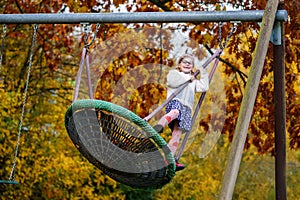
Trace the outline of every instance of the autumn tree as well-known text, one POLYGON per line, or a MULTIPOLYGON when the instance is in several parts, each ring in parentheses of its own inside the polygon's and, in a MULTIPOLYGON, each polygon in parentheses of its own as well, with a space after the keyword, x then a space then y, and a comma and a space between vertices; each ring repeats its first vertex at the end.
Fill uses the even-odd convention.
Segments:
MULTIPOLYGON (((75 78, 80 60, 80 50, 84 46, 82 24, 39 24, 37 31, 36 45, 33 50, 34 55, 24 118, 20 148, 15 175, 20 184, 16 186, 0 185, 1 199, 23 198, 28 199, 71 199, 76 198, 87 199, 94 198, 98 199, 113 198, 124 199, 134 193, 138 196, 145 191, 138 192, 117 183, 89 164, 76 150, 67 135, 63 122, 66 109, 71 104, 75 78)), ((191 23, 177 24, 111 24, 91 25, 92 31, 97 33, 97 37, 90 49, 95 85, 95 98, 118 103, 143 117, 150 113, 156 105, 160 104, 165 98, 164 78, 168 70, 176 64, 176 57, 171 52, 178 47, 169 40, 178 31, 189 38, 186 45, 201 60, 209 56, 208 48, 213 50, 219 48, 219 23, 208 22, 196 24, 191 23)), ((1 179, 7 179, 11 170, 20 120, 24 89, 29 62, 33 32, 33 25, 6 24, 0 79, 1 113, 0 133, 1 151, 0 158, 1 168, 0 175, 1 179)), ((8 0, 0 3, 1 13, 8 14, 21 13, 110 12, 146 12, 218 11, 230 9, 251 10, 264 10, 266 0, 244 1, 216 1, 210 0, 198 1, 152 0, 128 1, 124 0, 114 1, 54 1, 18 1, 8 0)), ((222 55, 223 62, 219 67, 225 87, 226 99, 226 116, 222 133, 232 139, 240 105, 259 30, 259 24, 255 22, 238 23, 237 29, 230 39, 222 55)), ((285 0, 285 8, 289 14, 289 21, 285 23, 286 75, 287 117, 287 128, 290 149, 298 149, 300 142, 299 131, 300 127, 299 116, 300 110, 299 89, 299 34, 300 20, 298 12, 300 5, 297 0, 285 0)), ((270 44, 245 148, 251 150, 254 146, 260 154, 274 153, 274 130, 273 59, 272 44, 270 44)), ((218 180, 211 178, 203 182, 202 188, 209 187, 207 197, 212 198, 216 194, 218 180)), ((199 132, 204 132, 211 128, 211 114, 204 116, 199 123, 199 132)), ((233 23, 222 23, 222 39, 227 38, 233 23)), ((192 174, 180 177, 182 183, 190 179, 192 186, 199 181, 192 174)), ((186 159, 195 160, 196 146, 191 146, 191 156, 186 159)), ((217 170, 212 164, 205 172, 214 174, 214 168, 220 173, 220 166, 217 170)), ((194 197, 199 194, 200 186, 196 191, 183 193, 194 197)), ((170 185, 164 192, 173 190, 173 185, 170 185)), ((198 144, 200 139, 195 138, 193 144, 198 144)), ((203 173, 198 167, 197 172, 199 176, 203 173)), ((224 163, 216 158, 213 162, 224 163)), ((221 117, 214 121, 217 125, 221 117)), ((147 197, 151 197, 152 192, 148 192, 147 197)), ((178 181, 175 186, 182 186, 178 181)), ((219 102, 218 104, 222 106, 224 102, 219 102)), ((225 138, 223 143, 229 142, 225 138)))

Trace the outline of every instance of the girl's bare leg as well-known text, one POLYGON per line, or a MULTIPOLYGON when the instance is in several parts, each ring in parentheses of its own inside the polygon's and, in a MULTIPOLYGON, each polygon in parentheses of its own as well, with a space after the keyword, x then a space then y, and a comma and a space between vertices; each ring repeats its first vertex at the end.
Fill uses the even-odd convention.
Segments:
POLYGON ((169 124, 172 120, 176 119, 179 115, 179 110, 175 109, 172 110, 166 114, 159 120, 158 124, 163 126, 164 127, 169 124))
POLYGON ((171 151, 174 156, 175 154, 175 153, 178 147, 179 143, 182 133, 183 132, 179 129, 178 128, 178 123, 176 123, 174 124, 174 128, 173 130, 171 139, 168 144, 168 146, 171 151))

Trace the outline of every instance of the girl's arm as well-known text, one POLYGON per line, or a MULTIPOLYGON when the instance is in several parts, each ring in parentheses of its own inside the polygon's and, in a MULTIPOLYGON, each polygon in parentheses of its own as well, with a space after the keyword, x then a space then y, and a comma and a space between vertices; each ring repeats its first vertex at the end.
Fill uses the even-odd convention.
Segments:
POLYGON ((202 67, 199 68, 200 72, 200 76, 201 74, 200 80, 196 80, 196 84, 195 91, 198 92, 206 92, 209 88, 209 76, 206 70, 202 67))

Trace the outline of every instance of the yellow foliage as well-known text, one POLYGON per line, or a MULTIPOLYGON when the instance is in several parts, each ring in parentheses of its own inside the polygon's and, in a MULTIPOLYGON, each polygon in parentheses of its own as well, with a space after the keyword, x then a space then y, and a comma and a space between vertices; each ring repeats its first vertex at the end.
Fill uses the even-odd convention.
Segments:
MULTIPOLYGON (((241 100, 244 87, 242 78, 229 67, 224 64, 219 64, 219 75, 213 85, 211 90, 215 91, 220 88, 219 81, 224 81, 226 96, 226 124, 222 132, 230 136, 222 135, 218 142, 204 159, 199 159, 199 153, 206 129, 219 125, 218 110, 223 108, 225 102, 220 102, 219 93, 208 94, 208 99, 216 99, 217 109, 214 103, 206 100, 201 109, 202 114, 199 129, 194 132, 189 146, 181 160, 187 167, 184 171, 178 172, 172 182, 159 190, 149 192, 129 188, 108 177, 92 165, 77 151, 66 132, 64 125, 64 114, 71 102, 81 46, 81 37, 74 36, 75 25, 49 25, 40 26, 27 99, 15 174, 19 185, 0 185, 0 199, 136 199, 218 199, 222 176, 241 100), (209 121, 212 116, 216 117, 214 124, 209 121)), ((170 67, 174 66, 175 60, 170 52, 175 49, 176 44, 172 44, 170 39, 173 31, 166 31, 169 24, 163 23, 163 28, 151 27, 157 24, 134 24, 138 29, 128 29, 125 24, 103 24, 99 30, 95 43, 91 51, 92 72, 97 78, 94 85, 96 98, 111 101, 132 110, 142 117, 148 114, 166 98, 165 77, 170 67)), ((32 31, 30 25, 9 25, 5 45, 5 51, 0 80, 0 160, 1 166, 0 175, 1 179, 8 179, 13 162, 20 119, 32 31)), ((258 157, 256 148, 251 145, 244 155, 235 190, 234 199, 274 199, 274 158, 266 155, 258 157)), ((287 45, 286 68, 288 124, 288 136, 291 142, 290 147, 299 148, 299 112, 300 96, 298 41, 296 32, 299 21, 298 15, 290 14, 291 21, 287 24, 285 41, 287 45)), ((254 112, 248 142, 270 152, 273 146, 274 132, 270 127, 272 118, 272 91, 274 87, 272 83, 272 56, 268 56, 254 112)), ((237 33, 221 56, 243 73, 248 74, 257 35, 254 22, 240 26, 237 33)), ((195 25, 189 22, 190 27, 185 27, 181 30, 195 42, 187 41, 187 43, 201 59, 208 56, 198 49, 199 44, 210 44, 211 49, 219 45, 215 23, 203 23, 195 25)), ((200 3, 171 0, 160 6, 161 1, 138 0, 126 5, 127 9, 142 11, 155 11, 167 8, 173 11, 210 9, 215 10, 226 10, 224 6, 216 5, 204 6, 200 3)), ((19 1, 18 5, 12 4, 5 6, 5 13, 13 13, 21 10, 25 13, 38 12, 57 12, 62 6, 63 1, 42 1, 19 1)), ((289 165, 287 174, 289 199, 299 199, 299 152, 288 152, 289 165)), ((66 2, 73 12, 89 12, 96 1, 69 1, 66 2)), ((111 1, 105 1, 102 8, 106 12, 110 12, 111 1)), ((125 0, 114 0, 113 4, 117 7, 126 2, 125 0)), ((166 128, 164 137, 170 139, 170 130, 166 128)), ((290 10, 298 8, 287 2, 286 6, 290 10)), ((251 2, 259 8, 261 2, 251 2)), ((223 36, 228 32, 224 31, 223 36)))

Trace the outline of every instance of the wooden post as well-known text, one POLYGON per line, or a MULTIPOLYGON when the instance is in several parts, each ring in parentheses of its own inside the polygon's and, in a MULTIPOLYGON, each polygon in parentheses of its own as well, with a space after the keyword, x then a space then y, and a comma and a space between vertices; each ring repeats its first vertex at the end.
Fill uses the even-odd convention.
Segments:
MULTIPOLYGON (((287 198, 286 183, 286 107, 285 84, 285 53, 284 33, 283 22, 276 22, 280 23, 281 31, 281 37, 280 45, 273 45, 274 71, 274 106, 275 114, 274 112, 275 118, 275 182, 276 196, 276 200, 284 200, 287 198)), ((280 1, 278 9, 284 8, 284 1, 280 1)))
POLYGON ((257 94, 259 84, 264 64, 265 59, 267 52, 272 31, 275 20, 275 16, 279 2, 279 0, 268 0, 264 13, 260 31, 259 36, 254 53, 254 56, 251 64, 251 68, 248 80, 242 102, 234 134, 233 143, 232 141, 230 152, 223 179, 220 195, 220 199, 231 200, 233 193, 236 180, 238 173, 243 151, 248 129, 252 114, 253 109, 257 94))

